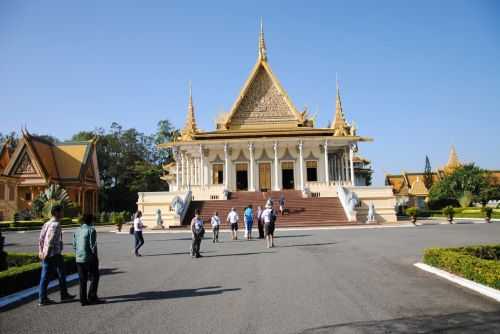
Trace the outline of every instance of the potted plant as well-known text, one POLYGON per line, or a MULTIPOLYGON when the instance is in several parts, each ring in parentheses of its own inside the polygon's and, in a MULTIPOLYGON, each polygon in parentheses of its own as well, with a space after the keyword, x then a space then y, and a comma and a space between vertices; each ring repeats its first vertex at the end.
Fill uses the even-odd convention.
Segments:
POLYGON ((410 217, 411 221, 414 225, 416 225, 417 215, 418 212, 416 207, 410 207, 405 210, 406 215, 408 215, 410 217))
POLYGON ((486 223, 491 223, 491 217, 493 210, 493 208, 489 207, 485 207, 484 206, 483 211, 485 215, 485 219, 486 223))
POLYGON ((446 216, 449 223, 452 224, 453 224, 453 219, 455 212, 453 206, 449 205, 450 206, 446 206, 442 211, 443 215, 445 215, 446 216))
POLYGON ((116 212, 112 212, 111 215, 111 222, 112 224, 117 226, 118 233, 119 232, 121 232, 123 223, 123 217, 121 213, 116 212))

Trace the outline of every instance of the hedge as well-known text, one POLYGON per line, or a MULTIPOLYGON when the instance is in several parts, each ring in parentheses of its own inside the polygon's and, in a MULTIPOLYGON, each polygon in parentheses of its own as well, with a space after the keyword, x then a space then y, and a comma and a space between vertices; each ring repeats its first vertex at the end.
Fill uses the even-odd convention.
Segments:
MULTIPOLYGON (((13 266, 4 271, 0 271, 0 297, 7 295, 29 288, 39 285, 41 270, 41 264, 38 259, 38 255, 33 253, 9 253, 7 256, 8 265, 21 264, 20 266, 13 266)), ((68 275, 76 272, 75 254, 64 254, 65 272, 68 275)))
POLYGON ((495 245, 484 245, 453 248, 429 248, 424 251, 424 263, 448 271, 465 278, 500 290, 500 244, 495 245))

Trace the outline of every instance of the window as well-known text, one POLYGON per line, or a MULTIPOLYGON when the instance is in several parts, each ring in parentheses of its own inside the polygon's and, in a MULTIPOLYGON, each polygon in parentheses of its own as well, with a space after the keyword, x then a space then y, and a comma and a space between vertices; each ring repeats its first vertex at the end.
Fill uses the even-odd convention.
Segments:
POLYGON ((212 184, 223 184, 224 180, 224 165, 222 164, 213 164, 212 170, 213 168, 212 180, 212 184))
POLYGON ((317 162, 316 160, 312 160, 310 161, 306 161, 307 177, 307 181, 310 182, 314 182, 318 181, 317 172, 317 162))
POLYGON ((0 184, 0 200, 5 200, 5 184, 1 183, 0 184))
POLYGON ((25 200, 27 201, 31 201, 32 199, 32 193, 30 192, 26 192, 25 195, 25 200))
POLYGON ((9 201, 14 201, 15 199, 15 190, 16 192, 15 186, 11 185, 9 187, 9 201))

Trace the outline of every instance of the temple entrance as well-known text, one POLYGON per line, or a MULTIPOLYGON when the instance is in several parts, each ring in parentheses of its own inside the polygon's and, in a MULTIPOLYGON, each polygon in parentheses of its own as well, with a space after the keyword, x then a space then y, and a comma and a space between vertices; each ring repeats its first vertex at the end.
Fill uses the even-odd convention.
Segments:
POLYGON ((271 190, 271 163, 267 162, 265 163, 260 163, 259 166, 259 187, 260 191, 266 192, 270 190, 271 190))
POLYGON ((248 173, 247 168, 248 170, 248 164, 246 163, 237 163, 236 166, 236 189, 239 191, 244 191, 248 190, 248 173))
POLYGON ((282 179, 283 189, 293 189, 295 188, 294 183, 294 166, 293 162, 283 162, 282 165, 282 179))

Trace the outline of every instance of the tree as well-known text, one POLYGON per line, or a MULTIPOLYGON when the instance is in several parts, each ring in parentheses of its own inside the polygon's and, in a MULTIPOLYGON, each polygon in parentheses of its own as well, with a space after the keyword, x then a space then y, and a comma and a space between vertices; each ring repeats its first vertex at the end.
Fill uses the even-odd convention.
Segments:
POLYGON ((65 209, 70 208, 73 204, 68 194, 64 188, 57 184, 51 184, 48 188, 37 196, 33 202, 32 209, 33 213, 37 216, 42 216, 48 219, 51 215, 51 209, 56 205, 61 205, 65 209))
POLYGON ((12 132, 5 134, 0 133, 0 145, 2 145, 7 142, 9 151, 12 152, 14 151, 19 141, 19 138, 16 132, 12 131, 12 132))
POLYGON ((456 204, 458 200, 466 194, 470 193, 474 201, 478 201, 481 200, 481 192, 490 187, 490 182, 488 172, 476 166, 472 162, 472 164, 465 165, 457 169, 450 175, 446 177, 432 186, 429 192, 429 198, 431 202, 446 204, 456 204))
POLYGON ((423 181, 427 189, 429 189, 432 187, 433 181, 432 176, 432 172, 429 158, 426 155, 424 173, 423 177, 423 181))
POLYGON ((167 184, 159 179, 163 173, 162 165, 169 162, 173 159, 171 150, 158 150, 157 144, 170 141, 178 136, 178 132, 168 120, 159 121, 156 133, 147 136, 133 128, 126 129, 117 123, 112 123, 109 130, 99 128, 92 131, 80 131, 71 138, 76 141, 89 140, 97 136, 97 155, 99 164, 101 184, 100 197, 100 209, 107 211, 131 211, 135 209, 137 198, 137 192, 148 191, 158 191, 167 190, 167 184))

